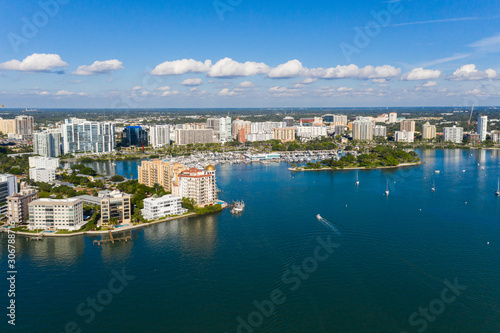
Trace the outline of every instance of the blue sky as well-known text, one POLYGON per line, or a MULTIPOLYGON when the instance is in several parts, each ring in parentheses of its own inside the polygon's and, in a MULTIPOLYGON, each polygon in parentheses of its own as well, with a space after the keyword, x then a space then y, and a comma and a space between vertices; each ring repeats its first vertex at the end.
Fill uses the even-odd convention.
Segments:
POLYGON ((10 107, 48 108, 75 107, 145 107, 252 107, 441 106, 500 105, 500 6, 497 1, 437 1, 433 0, 411 1, 295 1, 225 0, 141 1, 49 0, 22 2, 5 0, 3 20, 0 24, 0 103, 10 107))

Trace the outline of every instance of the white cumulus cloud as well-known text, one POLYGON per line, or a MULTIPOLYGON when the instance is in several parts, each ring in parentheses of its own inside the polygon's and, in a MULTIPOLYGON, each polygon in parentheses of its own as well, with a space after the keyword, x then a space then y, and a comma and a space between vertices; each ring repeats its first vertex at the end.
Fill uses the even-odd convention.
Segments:
POLYGON ((75 93, 64 90, 60 90, 58 91, 53 95, 56 96, 70 96, 74 94, 75 93))
POLYGON ((202 79, 198 78, 190 78, 185 80, 180 84, 187 86, 198 86, 202 84, 203 83, 202 79))
POLYGON ((489 79, 493 79, 497 77, 496 71, 492 69, 488 69, 483 72, 478 70, 474 64, 469 64, 461 67, 455 71, 451 77, 452 80, 474 80, 489 79))
POLYGON ((211 67, 207 75, 210 77, 238 77, 253 76, 261 74, 269 73, 269 66, 263 63, 249 62, 241 63, 227 57, 220 60, 215 64, 211 67))
POLYGON ((248 81, 243 81, 245 82, 241 82, 238 86, 238 87, 243 88, 247 88, 254 87, 254 84, 252 82, 248 81))
POLYGON ((401 69, 388 65, 379 66, 375 67, 370 65, 365 67, 361 68, 353 64, 348 65, 339 65, 335 67, 326 69, 320 68, 315 69, 311 70, 312 75, 320 78, 327 79, 341 79, 345 78, 368 79, 388 79, 396 77, 401 74, 401 69))
POLYGON ((234 91, 231 91, 227 88, 225 88, 221 90, 218 94, 220 96, 234 96, 238 94, 238 93, 234 91))
POLYGON ((191 59, 182 59, 184 60, 168 61, 164 62, 156 66, 150 74, 158 76, 175 75, 179 75, 189 73, 200 73, 209 71, 212 64, 213 63, 209 60, 202 62, 191 59))
POLYGON ((295 59, 289 61, 274 68, 267 74, 271 78, 276 78, 278 79, 283 78, 287 78, 300 77, 308 75, 309 70, 303 66, 303 64, 299 60, 295 59))
POLYGON ((437 82, 435 81, 429 81, 427 82, 423 84, 422 83, 422 87, 433 87, 437 86, 437 82))
POLYGON ((83 65, 78 67, 76 71, 71 74, 75 75, 80 75, 84 76, 100 74, 107 74, 112 72, 116 70, 123 69, 122 62, 113 58, 112 60, 99 61, 95 61, 92 65, 83 65))
POLYGON ((68 64, 62 60, 60 56, 56 54, 42 54, 34 53, 21 61, 14 59, 0 64, 0 70, 22 71, 31 72, 42 72, 51 71, 56 68, 63 68, 68 66, 68 64))
POLYGON ((416 68, 411 71, 410 72, 403 75, 402 80, 414 81, 419 80, 427 80, 436 79, 440 77, 442 72, 438 70, 434 70, 426 69, 419 67, 421 68, 416 68))

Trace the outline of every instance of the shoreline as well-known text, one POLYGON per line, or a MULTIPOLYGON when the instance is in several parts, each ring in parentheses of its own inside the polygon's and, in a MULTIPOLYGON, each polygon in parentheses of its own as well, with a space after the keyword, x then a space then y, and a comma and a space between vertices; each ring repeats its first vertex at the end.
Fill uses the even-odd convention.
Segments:
POLYGON ((382 166, 373 168, 361 167, 357 167, 335 168, 327 167, 323 168, 305 169, 289 167, 288 170, 293 172, 314 171, 333 171, 354 170, 370 170, 387 169, 391 169, 403 167, 407 167, 421 165, 425 163, 425 162, 420 161, 422 162, 410 163, 403 163, 396 166, 382 166))
MULTIPOLYGON (((85 231, 66 234, 46 233, 42 232, 38 233, 32 233, 17 231, 10 232, 20 236, 35 237, 43 236, 44 237, 70 237, 86 235, 88 236, 108 234, 111 231, 111 233, 116 233, 133 230, 146 227, 152 225, 171 221, 183 218, 187 218, 192 217, 198 215, 195 213, 190 213, 185 215, 173 217, 147 223, 140 223, 142 224, 128 226, 116 229, 103 231, 85 231)), ((2 227, 0 232, 8 232, 8 229, 2 227)))

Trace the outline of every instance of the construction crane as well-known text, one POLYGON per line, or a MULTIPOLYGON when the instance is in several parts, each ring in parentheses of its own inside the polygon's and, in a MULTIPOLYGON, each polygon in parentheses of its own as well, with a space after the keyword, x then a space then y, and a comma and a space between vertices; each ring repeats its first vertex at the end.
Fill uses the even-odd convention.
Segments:
POLYGON ((471 127, 471 122, 473 114, 474 108, 474 103, 471 110, 471 112, 470 117, 468 123, 468 131, 470 135, 471 127))

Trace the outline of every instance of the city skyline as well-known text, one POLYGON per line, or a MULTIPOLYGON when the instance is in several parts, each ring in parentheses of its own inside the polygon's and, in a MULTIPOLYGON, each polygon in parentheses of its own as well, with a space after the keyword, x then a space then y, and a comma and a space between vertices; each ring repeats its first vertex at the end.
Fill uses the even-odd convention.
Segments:
POLYGON ((483 2, 480 6, 461 1, 452 8, 446 3, 398 1, 360 1, 338 4, 321 1, 306 4, 298 2, 229 2, 222 0, 213 2, 191 1, 175 4, 149 1, 138 4, 131 2, 82 3, 48 0, 16 8, 14 3, 6 4, 10 14, 1 26, 0 33, 6 46, 0 50, 0 103, 12 108, 81 107, 111 108, 268 107, 457 106, 478 105, 498 105, 500 101, 498 53, 500 49, 500 37, 496 24, 500 18, 498 6, 492 1, 483 2))

